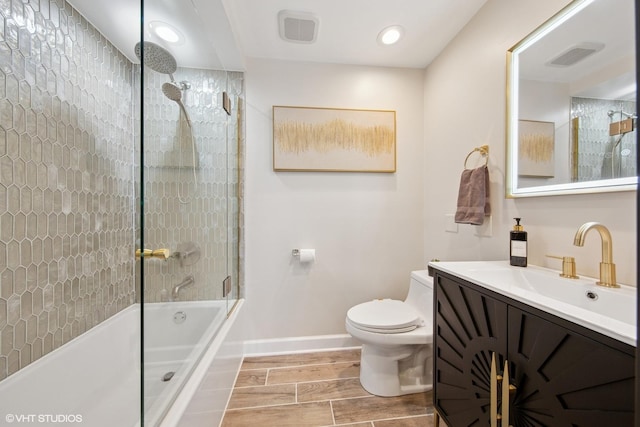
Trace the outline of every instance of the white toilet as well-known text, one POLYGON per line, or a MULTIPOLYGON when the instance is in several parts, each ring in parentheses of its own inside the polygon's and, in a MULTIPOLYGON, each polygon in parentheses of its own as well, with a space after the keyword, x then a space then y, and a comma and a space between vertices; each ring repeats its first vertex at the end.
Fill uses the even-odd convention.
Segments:
POLYGON ((355 338, 362 342, 360 381, 364 389, 372 394, 380 396, 396 396, 426 391, 432 389, 433 295, 433 279, 424 271, 412 271, 408 295, 404 301, 388 299, 375 300, 357 305, 348 310, 346 320, 346 329, 355 338))

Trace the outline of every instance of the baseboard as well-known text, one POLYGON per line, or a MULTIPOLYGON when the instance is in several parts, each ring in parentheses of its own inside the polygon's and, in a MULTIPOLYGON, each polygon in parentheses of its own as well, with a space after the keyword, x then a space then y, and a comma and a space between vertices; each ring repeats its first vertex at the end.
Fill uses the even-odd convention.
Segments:
POLYGON ((348 334, 340 334, 338 335, 329 335, 270 339, 260 340, 249 340, 244 342, 244 352, 245 356, 258 356, 284 354, 312 352, 318 351, 343 350, 353 348, 359 348, 361 343, 348 334))

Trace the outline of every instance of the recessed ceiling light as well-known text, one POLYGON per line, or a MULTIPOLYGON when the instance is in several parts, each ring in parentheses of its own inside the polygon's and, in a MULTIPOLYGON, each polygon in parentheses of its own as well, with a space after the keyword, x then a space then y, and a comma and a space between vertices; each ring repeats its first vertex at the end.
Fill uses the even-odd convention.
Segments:
POLYGON ((148 24, 150 29, 156 36, 169 43, 175 44, 179 44, 183 42, 184 38, 182 34, 178 29, 171 25, 167 23, 160 21, 153 21, 148 24))
POLYGON ((404 28, 399 25, 394 25, 386 28, 381 31, 378 35, 378 42, 383 45, 391 45, 397 43, 401 39, 404 34, 404 28))

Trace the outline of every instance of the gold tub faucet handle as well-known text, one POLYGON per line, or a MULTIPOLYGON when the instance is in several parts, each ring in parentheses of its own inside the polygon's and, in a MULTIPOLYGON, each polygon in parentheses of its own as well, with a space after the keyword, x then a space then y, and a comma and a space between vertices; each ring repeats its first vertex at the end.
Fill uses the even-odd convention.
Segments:
POLYGON ((165 260, 169 258, 170 257, 170 253, 169 249, 164 248, 160 249, 153 250, 151 256, 154 258, 160 258, 165 260))
POLYGON ((164 249, 155 249, 157 250, 145 249, 143 250, 137 249, 135 253, 135 258, 138 259, 142 257, 145 258, 157 258, 161 259, 166 260, 170 257, 170 250, 162 248, 164 249))

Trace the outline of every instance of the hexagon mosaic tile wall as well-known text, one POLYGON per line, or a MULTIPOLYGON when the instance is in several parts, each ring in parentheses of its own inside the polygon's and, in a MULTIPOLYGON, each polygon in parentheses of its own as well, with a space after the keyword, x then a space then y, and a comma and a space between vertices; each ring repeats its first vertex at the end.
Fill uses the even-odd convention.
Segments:
POLYGON ((132 64, 65 2, 45 0, 30 2, 0 0, 2 36, 0 48, 0 380, 75 337, 130 304, 134 301, 134 262, 129 254, 133 249, 133 171, 131 166, 132 126, 132 64))

